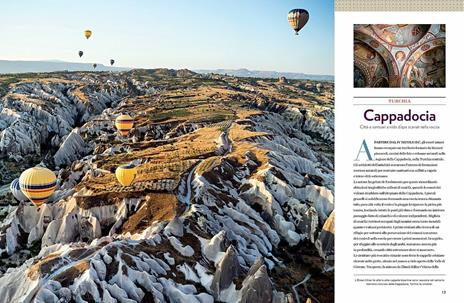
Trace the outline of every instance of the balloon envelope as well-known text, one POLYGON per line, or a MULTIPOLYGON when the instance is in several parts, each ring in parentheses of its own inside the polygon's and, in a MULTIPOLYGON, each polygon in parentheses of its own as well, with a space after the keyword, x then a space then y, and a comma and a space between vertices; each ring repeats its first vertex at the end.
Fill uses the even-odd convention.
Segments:
POLYGON ((298 32, 305 26, 309 19, 309 12, 304 9, 292 9, 288 14, 288 21, 291 27, 295 30, 295 34, 299 35, 298 34, 298 32))
POLYGON ((82 57, 83 55, 83 51, 79 51, 78 53, 79 57, 82 57))
POLYGON ((51 195, 55 192, 56 186, 56 177, 54 173, 50 170, 46 168, 42 167, 34 167, 28 169, 22 173, 19 179, 20 188, 22 192, 34 205, 39 206, 46 202, 51 195))
POLYGON ((126 186, 130 186, 134 180, 136 176, 137 172, 137 170, 135 166, 131 164, 127 164, 129 165, 123 165, 118 167, 116 170, 115 174, 117 179, 121 185, 126 186))
POLYGON ((132 128, 133 128, 135 120, 130 116, 128 115, 121 115, 117 117, 115 122, 115 126, 120 133, 124 136, 127 136, 132 128))
POLYGON ((84 33, 84 37, 85 35, 86 39, 89 39, 91 37, 92 33, 92 31, 90 30, 85 30, 84 33))
POLYGON ((115 60, 111 59, 110 61, 111 67, 115 62, 115 60))
POLYGON ((97 64, 93 64, 93 65, 94 70, 97 66, 97 64))
POLYGON ((19 178, 17 178, 13 180, 10 186, 10 189, 13 195, 19 202, 23 202, 28 200, 28 199, 22 192, 20 188, 19 182, 19 178))

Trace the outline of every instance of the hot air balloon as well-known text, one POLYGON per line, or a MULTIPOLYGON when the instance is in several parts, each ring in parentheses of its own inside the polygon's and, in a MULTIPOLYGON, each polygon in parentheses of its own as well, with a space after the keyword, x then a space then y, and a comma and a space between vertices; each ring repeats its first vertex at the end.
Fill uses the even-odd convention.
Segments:
POLYGON ((84 33, 84 37, 85 35, 86 39, 89 39, 91 37, 92 33, 92 31, 90 30, 85 30, 84 33))
POLYGON ((19 185, 19 178, 17 178, 13 180, 10 186, 10 189, 14 197, 20 202, 27 201, 28 199, 22 192, 19 185))
POLYGON ((78 53, 79 57, 82 57, 83 55, 83 51, 79 51, 78 53))
POLYGON ((309 12, 304 9, 292 9, 288 14, 288 21, 291 27, 295 30, 295 34, 298 35, 298 33, 305 25, 308 22, 309 18, 309 12))
POLYGON ((127 115, 121 115, 116 118, 115 125, 120 134, 124 136, 127 136, 134 125, 134 120, 131 116, 127 115))
POLYGON ((97 64, 94 63, 93 66, 94 70, 97 66, 97 64))
POLYGON ((126 165, 122 165, 117 168, 115 174, 117 179, 121 185, 126 186, 130 186, 134 180, 136 176, 137 172, 137 168, 132 164, 128 164, 126 165))
POLYGON ((55 192, 56 186, 56 177, 54 173, 50 170, 46 168, 42 167, 34 167, 26 170, 20 175, 19 182, 20 188, 23 194, 36 206, 40 206, 47 201, 50 196, 55 192))
POLYGON ((110 61, 111 66, 116 62, 114 61, 116 60, 112 59, 110 61))

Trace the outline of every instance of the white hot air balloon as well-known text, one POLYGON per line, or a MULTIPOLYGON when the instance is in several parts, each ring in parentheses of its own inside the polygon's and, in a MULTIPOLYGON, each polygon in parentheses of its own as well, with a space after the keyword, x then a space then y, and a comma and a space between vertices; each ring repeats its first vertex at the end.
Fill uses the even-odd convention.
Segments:
POLYGON ((19 178, 17 178, 13 180, 10 186, 10 188, 11 192, 16 199, 20 202, 28 201, 28 199, 22 192, 20 188, 19 182, 19 178))

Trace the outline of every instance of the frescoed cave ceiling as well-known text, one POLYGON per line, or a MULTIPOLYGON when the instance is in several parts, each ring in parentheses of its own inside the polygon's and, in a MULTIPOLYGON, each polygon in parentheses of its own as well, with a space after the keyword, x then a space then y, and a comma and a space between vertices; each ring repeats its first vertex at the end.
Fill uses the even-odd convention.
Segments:
POLYGON ((354 87, 445 87, 445 25, 432 24, 364 24, 354 26, 354 87))
POLYGON ((413 44, 417 42, 426 34, 430 27, 430 24, 380 24, 376 25, 371 25, 371 27, 374 31, 377 36, 384 41, 389 44, 393 46, 407 46, 413 44))
POLYGON ((388 86, 388 73, 385 61, 379 53, 375 51, 372 47, 362 42, 355 42, 354 47, 355 64, 354 87, 371 87, 388 86))

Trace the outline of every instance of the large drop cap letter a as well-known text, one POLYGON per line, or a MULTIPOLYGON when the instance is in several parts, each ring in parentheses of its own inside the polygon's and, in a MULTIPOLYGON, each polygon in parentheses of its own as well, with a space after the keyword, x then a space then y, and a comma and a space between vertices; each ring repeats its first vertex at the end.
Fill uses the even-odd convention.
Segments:
POLYGON ((359 161, 359 158, 361 154, 365 154, 367 158, 366 160, 373 160, 370 153, 368 146, 365 140, 365 139, 363 140, 356 158, 355 161, 359 161))

